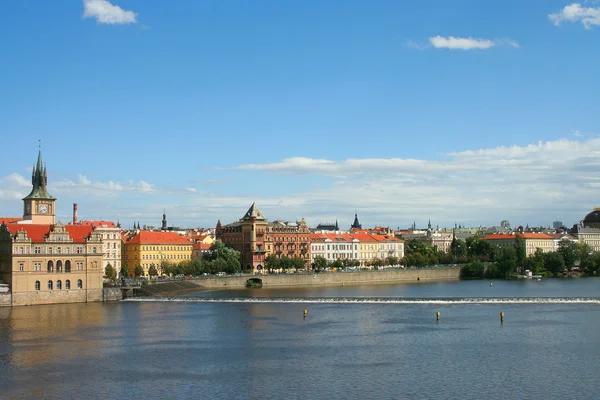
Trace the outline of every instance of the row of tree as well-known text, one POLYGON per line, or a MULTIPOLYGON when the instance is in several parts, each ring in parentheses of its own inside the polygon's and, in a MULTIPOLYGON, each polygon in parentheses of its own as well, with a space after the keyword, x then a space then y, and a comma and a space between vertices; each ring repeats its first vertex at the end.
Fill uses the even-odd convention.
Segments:
MULTIPOLYGON (((160 271, 163 275, 172 276, 181 274, 186 275, 199 276, 205 273, 212 274, 223 272, 230 274, 241 272, 240 252, 224 244, 219 239, 211 245, 210 251, 204 254, 200 257, 196 257, 189 260, 185 260, 178 263, 171 263, 165 260, 158 264, 153 264, 148 267, 148 275, 152 277, 157 276, 160 271)), ((144 269, 139 265, 134 265, 134 277, 139 277, 144 275, 144 269)), ((129 276, 127 265, 123 265, 121 272, 121 276, 129 276)))
MULTIPOLYGON (((464 278, 506 278, 516 274, 523 274, 525 270, 530 270, 534 275, 551 276, 557 276, 561 274, 570 274, 576 269, 585 275, 595 276, 600 269, 600 253, 596 252, 587 244, 570 240, 562 240, 556 252, 545 253, 539 248, 527 257, 526 251, 525 240, 516 234, 513 246, 497 247, 476 237, 471 237, 461 244, 454 244, 448 255, 442 255, 441 260, 451 260, 451 263, 466 263, 461 273, 464 278)), ((423 255, 417 252, 417 257, 425 258, 427 254, 423 255)), ((457 239, 458 243, 463 242, 457 239)))

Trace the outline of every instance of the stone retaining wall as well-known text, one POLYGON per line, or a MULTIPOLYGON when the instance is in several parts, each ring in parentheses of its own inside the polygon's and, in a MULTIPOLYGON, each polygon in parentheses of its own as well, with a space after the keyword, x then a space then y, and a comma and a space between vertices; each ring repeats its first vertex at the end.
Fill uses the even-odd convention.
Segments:
POLYGON ((107 288, 103 288, 103 300, 104 302, 115 301, 119 301, 123 299, 123 293, 121 289, 117 287, 105 287, 107 288))
POLYGON ((0 293, 0 307, 8 307, 12 306, 12 298, 11 293, 0 293))
POLYGON ((435 269, 395 270, 376 271, 342 272, 315 274, 281 274, 223 277, 205 278, 191 281, 203 288, 212 289, 242 288, 246 286, 246 280, 253 278, 261 279, 264 287, 305 286, 337 285, 346 284, 368 284, 402 282, 438 281, 443 280, 458 280, 460 276, 460 268, 441 268, 435 269))

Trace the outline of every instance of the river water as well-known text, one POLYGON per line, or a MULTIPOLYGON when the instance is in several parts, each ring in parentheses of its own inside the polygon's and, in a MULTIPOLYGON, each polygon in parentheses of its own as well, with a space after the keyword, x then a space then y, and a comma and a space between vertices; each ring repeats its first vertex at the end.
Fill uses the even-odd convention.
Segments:
POLYGON ((599 397, 600 333, 600 278, 588 279, 527 281, 476 281, 353 286, 297 289, 262 289, 205 292, 168 299, 144 299, 106 304, 80 304, 0 308, 0 399, 392 399, 594 399, 599 397), (499 312, 505 312, 504 323, 500 322, 499 312), (438 322, 434 313, 442 313, 438 322))

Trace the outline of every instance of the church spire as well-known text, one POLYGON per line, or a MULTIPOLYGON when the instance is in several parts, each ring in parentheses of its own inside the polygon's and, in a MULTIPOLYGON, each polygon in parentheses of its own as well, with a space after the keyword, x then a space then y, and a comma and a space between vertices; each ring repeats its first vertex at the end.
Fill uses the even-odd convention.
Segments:
POLYGON ((164 208, 162 223, 162 230, 165 231, 167 230, 167 222, 166 215, 166 211, 164 208))
POLYGON ((356 211, 355 213, 355 217, 352 226, 351 224, 351 229, 362 229, 362 225, 359 222, 356 211))
POLYGON ((31 193, 23 199, 35 199, 52 200, 56 199, 47 192, 47 172, 46 167, 42 160, 41 143, 40 143, 38 152, 38 156, 37 161, 33 168, 32 175, 32 183, 33 187, 31 193))

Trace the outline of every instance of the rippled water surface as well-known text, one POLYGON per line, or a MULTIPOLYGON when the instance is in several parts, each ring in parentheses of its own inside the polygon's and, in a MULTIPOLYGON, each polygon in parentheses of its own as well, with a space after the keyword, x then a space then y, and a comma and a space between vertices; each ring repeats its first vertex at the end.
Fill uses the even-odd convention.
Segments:
POLYGON ((113 399, 197 398, 240 399, 392 399, 413 398, 494 399, 599 398, 598 368, 600 357, 600 279, 507 282, 495 281, 492 287, 485 281, 332 287, 327 288, 214 291, 173 299, 158 299, 106 304, 85 304, 0 308, 0 399, 84 398, 113 399), (505 312, 504 324, 500 322, 499 312, 505 312), (442 314, 438 322, 435 317, 437 310, 442 314))

